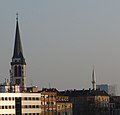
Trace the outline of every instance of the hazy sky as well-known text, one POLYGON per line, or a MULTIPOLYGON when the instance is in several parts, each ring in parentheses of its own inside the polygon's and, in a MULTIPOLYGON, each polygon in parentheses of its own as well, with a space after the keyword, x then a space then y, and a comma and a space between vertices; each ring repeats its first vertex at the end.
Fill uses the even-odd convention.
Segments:
POLYGON ((48 87, 50 82, 51 87, 56 87, 61 90, 62 89, 79 89, 92 87, 91 82, 91 75, 94 64, 96 73, 97 80, 97 84, 101 84, 105 83, 110 84, 117 84, 118 88, 118 92, 120 95, 120 30, 120 0, 1 0, 0 3, 0 53, 0 82, 3 82, 4 78, 9 78, 9 74, 10 64, 13 53, 14 38, 15 34, 16 19, 16 12, 19 12, 19 20, 20 30, 23 48, 24 54, 27 64, 27 84, 30 85, 31 83, 36 85, 40 88, 44 87, 48 87))

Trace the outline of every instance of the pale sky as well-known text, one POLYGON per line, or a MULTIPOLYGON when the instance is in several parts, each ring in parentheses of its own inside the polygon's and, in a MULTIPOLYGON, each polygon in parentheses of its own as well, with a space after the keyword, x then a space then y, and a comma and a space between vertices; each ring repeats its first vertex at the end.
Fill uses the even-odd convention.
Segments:
POLYGON ((4 78, 9 78, 9 72, 11 59, 13 54, 14 38, 15 38, 16 14, 18 11, 19 15, 19 21, 20 31, 23 48, 24 56, 26 60, 27 66, 27 84, 29 87, 31 83, 38 86, 40 88, 44 87, 48 87, 50 82, 51 87, 55 87, 61 90, 70 89, 80 89, 92 87, 91 81, 91 77, 93 66, 94 64, 97 80, 97 84, 117 84, 118 94, 120 94, 120 30, 120 0, 1 0, 0 3, 0 50, 1 54, 0 61, 0 82, 3 82, 4 78))

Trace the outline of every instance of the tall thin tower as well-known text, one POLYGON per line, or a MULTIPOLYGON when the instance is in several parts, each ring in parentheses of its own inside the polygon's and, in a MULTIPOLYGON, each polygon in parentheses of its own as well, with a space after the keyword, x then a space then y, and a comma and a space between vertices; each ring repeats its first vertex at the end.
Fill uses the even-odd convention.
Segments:
POLYGON ((24 91, 26 88, 26 64, 25 59, 23 55, 22 45, 21 42, 19 29, 18 18, 18 12, 16 15, 16 30, 15 37, 14 48, 12 60, 11 64, 10 75, 10 81, 11 85, 20 85, 21 91, 24 91))
POLYGON ((94 66, 93 65, 92 77, 92 82, 93 90, 96 90, 96 78, 94 66))

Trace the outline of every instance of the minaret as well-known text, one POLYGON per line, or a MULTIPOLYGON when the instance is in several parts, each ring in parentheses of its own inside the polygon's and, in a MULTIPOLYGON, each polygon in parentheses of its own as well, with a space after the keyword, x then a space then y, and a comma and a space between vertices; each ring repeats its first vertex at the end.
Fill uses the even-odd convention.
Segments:
POLYGON ((96 77, 94 68, 93 66, 92 76, 92 80, 93 90, 96 90, 96 77))
POLYGON ((15 15, 17 16, 16 19, 16 30, 15 37, 14 50, 11 64, 10 75, 10 81, 11 85, 20 85, 21 91, 24 91, 26 88, 26 64, 25 59, 23 55, 22 46, 21 42, 19 29, 18 18, 18 13, 15 15))

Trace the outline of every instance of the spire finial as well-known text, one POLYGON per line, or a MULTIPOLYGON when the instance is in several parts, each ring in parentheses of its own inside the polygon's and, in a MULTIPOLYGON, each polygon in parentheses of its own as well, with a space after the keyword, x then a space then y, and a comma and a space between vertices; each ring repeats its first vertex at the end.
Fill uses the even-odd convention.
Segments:
POLYGON ((16 15, 16 19, 18 22, 18 17, 19 15, 17 11, 16 15))

